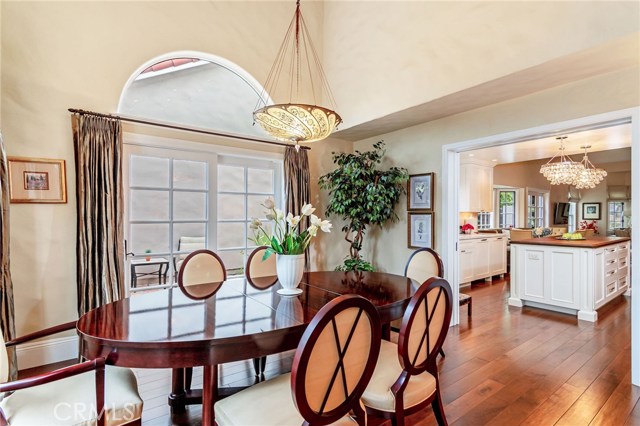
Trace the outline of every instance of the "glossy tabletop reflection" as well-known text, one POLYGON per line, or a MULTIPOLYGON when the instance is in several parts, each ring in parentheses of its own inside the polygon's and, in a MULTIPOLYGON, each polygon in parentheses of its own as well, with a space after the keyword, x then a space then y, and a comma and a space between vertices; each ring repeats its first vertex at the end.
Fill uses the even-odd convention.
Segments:
POLYGON ((146 292, 98 308, 81 317, 77 326, 80 337, 82 354, 87 358, 106 357, 111 364, 133 367, 171 367, 205 365, 255 357, 295 348, 306 326, 322 306, 340 294, 358 294, 368 299, 377 307, 384 323, 400 317, 418 283, 405 277, 382 273, 309 272, 305 274, 300 285, 302 292, 299 296, 281 296, 276 292, 282 286, 274 279, 264 281, 274 285, 251 285, 245 278, 232 278, 222 283, 203 284, 188 287, 189 295, 179 288, 146 292))

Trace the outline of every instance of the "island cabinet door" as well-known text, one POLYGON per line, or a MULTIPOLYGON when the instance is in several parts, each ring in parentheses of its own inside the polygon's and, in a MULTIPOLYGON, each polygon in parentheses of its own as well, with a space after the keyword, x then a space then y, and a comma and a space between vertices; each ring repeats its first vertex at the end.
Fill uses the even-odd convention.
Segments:
POLYGON ((489 277, 491 276, 490 267, 489 238, 482 238, 474 242, 474 279, 479 279, 489 277))
POLYGON ((547 250, 547 255, 545 260, 547 272, 547 287, 549 302, 554 305, 568 308, 579 309, 580 305, 580 280, 581 276, 580 263, 580 251, 574 248, 564 248, 552 247, 547 250))

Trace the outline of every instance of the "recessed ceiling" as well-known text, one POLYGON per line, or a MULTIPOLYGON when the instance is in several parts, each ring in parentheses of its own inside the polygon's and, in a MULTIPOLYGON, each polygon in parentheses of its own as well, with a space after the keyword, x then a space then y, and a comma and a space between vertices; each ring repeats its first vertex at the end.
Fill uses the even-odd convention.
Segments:
MULTIPOLYGON (((472 157, 479 160, 500 164, 537 160, 553 157, 558 152, 559 142, 553 137, 544 138, 481 149, 461 153, 461 158, 467 158, 472 157)), ((631 124, 622 124, 617 126, 596 129, 566 134, 565 147, 565 153, 569 155, 575 155, 574 160, 579 161, 579 155, 585 151, 580 146, 591 145, 587 152, 591 153, 631 147, 631 124)))

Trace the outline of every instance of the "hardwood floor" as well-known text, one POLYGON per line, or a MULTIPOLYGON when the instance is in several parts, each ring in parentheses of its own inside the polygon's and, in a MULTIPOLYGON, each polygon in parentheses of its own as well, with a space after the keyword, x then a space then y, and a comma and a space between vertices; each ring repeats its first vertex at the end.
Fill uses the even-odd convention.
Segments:
MULTIPOLYGON (((473 296, 473 318, 467 321, 466 307, 461 307, 461 325, 450 329, 445 346, 446 357, 440 361, 441 379, 447 419, 451 425, 490 426, 535 425, 579 426, 583 425, 640 426, 640 388, 630 385, 630 302, 623 297, 599 311, 600 320, 594 324, 579 321, 574 317, 531 308, 518 309, 507 307, 508 280, 494 280, 493 284, 481 282, 463 291, 473 296)), ((185 415, 171 418, 167 401, 170 384, 170 371, 137 369, 140 391, 145 401, 143 426, 200 425, 201 407, 190 407, 185 415)), ((246 384, 253 382, 253 370, 250 361, 222 366, 222 386, 246 384)), ((291 354, 268 357, 267 376, 272 376, 290 368, 291 354)), ((409 418, 408 425, 436 425, 430 409, 409 418)), ((194 388, 202 385, 202 369, 194 369, 194 388)), ((379 420, 368 424, 379 425, 379 420)))

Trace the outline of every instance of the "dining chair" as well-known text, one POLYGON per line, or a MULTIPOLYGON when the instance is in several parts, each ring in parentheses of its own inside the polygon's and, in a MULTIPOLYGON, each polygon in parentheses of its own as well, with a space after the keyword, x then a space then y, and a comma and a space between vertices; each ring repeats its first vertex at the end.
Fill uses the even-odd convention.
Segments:
POLYGON ((141 425, 143 402, 138 392, 136 377, 131 370, 125 368, 106 366, 104 358, 87 361, 31 377, 5 383, 8 379, 8 356, 6 348, 75 328, 75 321, 26 335, 6 342, 0 333, 0 392, 4 397, 0 403, 0 425, 22 426, 47 425, 91 425, 104 426, 141 425))
POLYGON ((395 426, 404 426, 405 417, 418 411, 431 404, 437 421, 440 426, 447 425, 442 400, 436 358, 448 332, 452 310, 452 293, 448 282, 440 278, 432 277, 420 286, 410 301, 404 315, 397 344, 382 340, 380 354, 373 376, 361 398, 366 408, 367 414, 391 420, 395 426))
MULTIPOLYGON (((444 265, 438 253, 432 249, 428 248, 423 248, 415 251, 410 257, 405 268, 405 276, 413 279, 420 283, 422 283, 432 277, 438 277, 443 278, 444 272, 444 265)), ((467 312, 469 318, 471 318, 472 312, 472 296, 465 293, 459 293, 459 306, 468 305, 467 312)), ((440 353, 444 358, 445 354, 441 347, 440 353)))
POLYGON ((245 269, 247 280, 254 288, 262 290, 270 287, 277 282, 276 261, 276 257, 274 253, 265 260, 262 259, 267 249, 267 246, 260 246, 253 250, 248 257, 245 269))
MULTIPOLYGON (((251 286, 259 290, 263 290, 272 286, 277 282, 276 261, 276 257, 274 253, 265 260, 262 259, 268 247, 260 246, 253 250, 248 257, 245 269, 246 273, 247 281, 251 286)), ((264 374, 266 366, 266 356, 259 358, 253 358, 255 375, 259 377, 264 374)))
MULTIPOLYGON (((194 251, 187 255, 180 267, 178 275, 178 284, 183 293, 188 297, 195 300, 207 299, 217 292, 227 278, 226 269, 223 262, 219 256, 211 250, 205 249, 200 249, 194 251)), ((184 390, 190 390, 192 381, 193 370, 190 366, 182 369, 174 369, 172 378, 174 390, 179 383, 175 382, 184 382, 184 390)))
POLYGON ((217 402, 214 407, 217 426, 246 425, 304 425, 351 424, 365 425, 366 417, 360 398, 370 379, 380 350, 381 334, 381 323, 376 308, 367 300, 357 295, 343 295, 332 300, 320 309, 310 322, 304 333, 295 353, 291 372, 257 384, 217 402))

